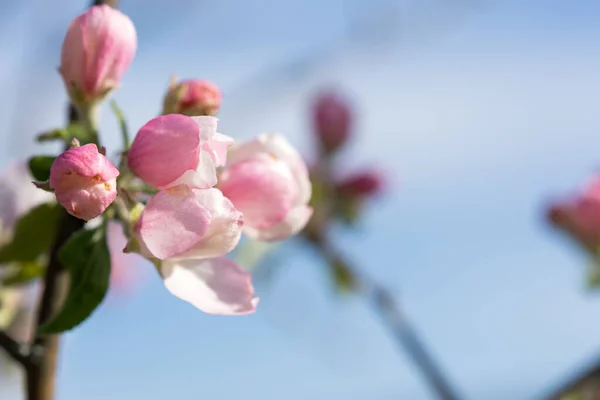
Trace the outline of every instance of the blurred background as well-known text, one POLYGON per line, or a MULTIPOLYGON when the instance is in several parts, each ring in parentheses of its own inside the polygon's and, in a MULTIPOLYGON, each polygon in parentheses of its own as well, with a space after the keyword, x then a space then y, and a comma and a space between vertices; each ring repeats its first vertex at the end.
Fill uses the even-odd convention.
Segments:
MULTIPOLYGON (((385 172, 385 192, 366 207, 357 230, 334 227, 331 239, 346 258, 388 287, 455 389, 466 399, 534 399, 550 392, 600 356, 600 297, 585 286, 586 258, 549 229, 543 215, 549 200, 574 189, 600 166, 600 51, 600 3, 592 0, 329 0, 279 1, 257 0, 121 0, 120 8, 135 21, 140 49, 115 96, 133 132, 159 113, 170 75, 211 80, 223 90, 220 131, 241 140, 263 131, 282 131, 310 161, 317 157, 312 129, 314 96, 326 88, 342 93, 352 106, 352 140, 335 161, 341 176, 375 164, 385 172)), ((277 274, 257 274, 256 284, 261 303, 255 315, 226 319, 203 314, 168 294, 150 264, 133 257, 131 278, 85 324, 65 336, 59 363, 58 398, 62 400, 139 399, 272 399, 417 400, 434 398, 418 370, 360 296, 340 295, 332 285, 321 258, 299 241, 288 241, 270 262, 277 274)), ((59 151, 57 147, 32 143, 37 133, 64 124, 66 97, 57 69, 62 40, 70 20, 88 6, 87 1, 0 1, 0 167, 34 153, 59 151)), ((0 369, 0 399, 19 399, 20 374, 0 369)), ((101 126, 109 152, 118 150, 118 124, 106 108, 101 126)))

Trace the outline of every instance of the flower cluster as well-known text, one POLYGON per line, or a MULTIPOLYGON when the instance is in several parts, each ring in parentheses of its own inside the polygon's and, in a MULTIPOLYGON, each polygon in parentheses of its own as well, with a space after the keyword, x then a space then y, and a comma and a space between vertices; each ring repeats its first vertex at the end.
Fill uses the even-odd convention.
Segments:
MULTIPOLYGON (((62 261, 68 263, 93 257, 87 266, 66 266, 73 271, 82 268, 95 268, 95 272, 81 275, 97 281, 85 283, 103 290, 108 283, 105 264, 110 262, 107 252, 106 238, 109 226, 119 223, 128 241, 123 252, 141 254, 156 266, 167 289, 174 295, 207 313, 229 315, 247 314, 255 311, 258 301, 255 296, 250 274, 225 255, 237 247, 243 233, 256 240, 268 241, 283 240, 301 231, 311 218, 312 208, 308 206, 312 191, 308 170, 298 152, 280 134, 263 134, 248 142, 237 145, 232 137, 217 132, 217 114, 221 101, 220 89, 208 81, 192 80, 171 83, 163 101, 163 112, 140 128, 131 144, 124 129, 124 147, 117 162, 113 163, 106 155, 106 149, 100 145, 94 110, 110 91, 120 86, 121 79, 134 57, 137 41, 134 25, 127 16, 107 5, 93 7, 74 19, 69 27, 63 44, 60 71, 70 99, 76 107, 83 126, 71 126, 43 137, 63 139, 69 147, 56 158, 52 158, 46 175, 43 156, 30 162, 36 186, 52 193, 67 213, 81 220, 97 222, 74 234, 63 247, 62 261)), ((76 324, 69 315, 60 315, 46 327, 47 331, 63 330, 76 324)), ((89 298, 78 298, 74 290, 71 307, 84 307, 89 298)), ((76 313, 85 316, 92 312, 91 308, 76 313)), ((117 107, 117 116, 126 124, 117 107)))

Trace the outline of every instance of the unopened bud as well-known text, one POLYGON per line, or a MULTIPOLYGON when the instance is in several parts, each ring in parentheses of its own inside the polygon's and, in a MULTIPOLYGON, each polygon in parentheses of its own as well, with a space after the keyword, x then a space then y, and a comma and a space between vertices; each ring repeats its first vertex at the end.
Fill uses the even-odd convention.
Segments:
POLYGON ((54 191, 58 202, 66 209, 68 213, 76 217, 87 221, 96 217, 103 213, 117 195, 116 184, 116 179, 119 174, 118 169, 103 155, 99 153, 95 144, 89 144, 79 147, 71 148, 57 157, 51 167, 49 180, 50 186, 54 191))
POLYGON ((380 193, 384 185, 381 174, 374 171, 370 171, 362 171, 348 177, 340 182, 336 185, 338 192, 344 195, 363 197, 370 197, 380 193))
POLYGON ((317 97, 314 106, 313 114, 314 131, 325 152, 330 153, 338 149, 346 143, 350 136, 350 132, 352 120, 352 112, 346 100, 334 93, 323 93, 317 97))
POLYGON ((185 80, 171 85, 165 97, 163 107, 163 114, 183 114, 188 116, 215 115, 219 110, 221 103, 221 93, 218 87, 209 81, 199 80, 185 80))
POLYGON ((59 70, 72 101, 80 107, 86 107, 95 102, 102 100, 110 91, 118 86, 122 76, 133 59, 137 45, 137 40, 135 28, 129 17, 107 5, 101 5, 92 7, 74 19, 69 26, 62 46, 61 63, 59 70))

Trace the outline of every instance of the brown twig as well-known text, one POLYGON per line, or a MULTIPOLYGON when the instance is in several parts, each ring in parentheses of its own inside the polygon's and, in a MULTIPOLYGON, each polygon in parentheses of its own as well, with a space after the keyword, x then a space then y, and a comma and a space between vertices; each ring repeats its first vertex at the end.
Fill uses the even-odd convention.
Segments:
POLYGON ((320 253, 323 257, 331 263, 342 267, 349 273, 356 284, 357 288, 367 299, 397 342, 407 353, 424 377, 437 397, 442 400, 457 400, 461 399, 428 350, 395 300, 391 292, 384 286, 353 266, 337 252, 324 235, 313 233, 309 234, 305 232, 305 237, 320 253))
POLYGON ((23 366, 24 368, 28 368, 31 362, 30 355, 28 348, 24 345, 20 343, 12 338, 5 332, 0 332, 0 347, 16 362, 23 366))

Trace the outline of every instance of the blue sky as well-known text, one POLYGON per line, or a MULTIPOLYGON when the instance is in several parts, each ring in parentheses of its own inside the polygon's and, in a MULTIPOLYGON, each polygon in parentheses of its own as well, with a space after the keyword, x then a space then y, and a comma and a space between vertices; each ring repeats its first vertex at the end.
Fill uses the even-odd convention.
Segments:
MULTIPOLYGON (((530 399, 540 395, 600 353, 600 298, 583 287, 585 258, 544 226, 543 206, 555 196, 574 190, 600 163, 596 142, 600 131, 597 107, 600 101, 599 4, 594 1, 482 1, 473 10, 452 14, 433 7, 444 2, 409 2, 410 18, 382 27, 388 40, 345 37, 346 23, 339 15, 343 1, 269 2, 265 0, 206 2, 186 0, 122 2, 139 29, 140 53, 115 96, 135 130, 156 114, 170 73, 215 80, 226 92, 221 121, 222 132, 244 139, 264 130, 283 132, 308 155, 311 147, 307 116, 309 96, 324 85, 340 86, 352 98, 359 112, 355 140, 339 160, 340 168, 349 170, 376 163, 389 171, 391 190, 370 209, 359 232, 336 231, 335 242, 350 257, 396 291, 406 311, 462 393, 469 399, 530 399)), ((318 259, 297 244, 290 243, 275 283, 256 282, 263 301, 256 315, 240 318, 218 318, 202 314, 167 294, 148 265, 140 287, 122 302, 108 302, 81 328, 66 336, 58 388, 60 399, 211 399, 430 399, 418 375, 360 299, 341 299, 332 294, 318 259)), ((0 88, 11 95, 2 98, 0 163, 36 151, 27 141, 36 131, 60 125, 65 98, 55 69, 66 24, 85 4, 71 0, 58 10, 39 0, 12 9, 0 36, 0 88)), ((106 109, 103 125, 109 145, 117 146, 116 124, 106 109)), ((366 20, 393 1, 377 0, 363 14, 366 20)))

